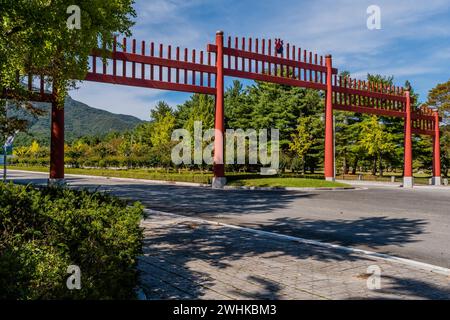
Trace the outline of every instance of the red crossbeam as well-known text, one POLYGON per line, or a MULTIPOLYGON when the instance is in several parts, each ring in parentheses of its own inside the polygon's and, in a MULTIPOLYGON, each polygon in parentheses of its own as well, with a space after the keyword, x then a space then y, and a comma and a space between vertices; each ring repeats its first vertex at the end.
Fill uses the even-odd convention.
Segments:
POLYGON ((337 86, 333 86, 333 92, 341 93, 345 95, 352 95, 361 96, 378 99, 382 99, 391 101, 406 102, 406 101, 405 97, 381 92, 373 91, 368 91, 349 88, 337 86))
POLYGON ((132 53, 127 52, 127 38, 122 39, 121 51, 118 51, 117 40, 114 41, 113 49, 110 51, 96 49, 92 51, 92 68, 84 80, 92 81, 169 90, 185 92, 208 94, 214 95, 216 91, 212 84, 211 75, 216 75, 216 67, 211 65, 211 53, 207 54, 207 63, 205 64, 204 52, 200 51, 198 56, 196 51, 192 50, 191 60, 188 59, 188 50, 184 49, 184 59, 181 61, 181 54, 179 46, 175 50, 175 57, 172 57, 172 46, 159 45, 158 53, 155 52, 155 44, 151 43, 149 47, 150 51, 146 56, 146 45, 144 41, 141 42, 141 52, 137 54, 136 41, 132 40, 132 53), (112 61, 112 74, 108 74, 106 63, 103 63, 103 67, 101 72, 97 72, 97 56, 112 61), (141 64, 141 71, 139 75, 136 72, 136 64, 141 64), (118 73, 117 66, 118 62, 122 64, 122 71, 118 73), (127 64, 131 64, 131 76, 127 70, 127 64), (196 62, 199 55, 200 62, 196 62))
POLYGON ((411 131, 413 134, 424 135, 435 136, 435 131, 433 130, 429 130, 413 128, 412 127, 411 131))
POLYGON ((325 90, 326 86, 325 84, 309 82, 306 81, 289 78, 280 77, 266 74, 262 74, 225 68, 224 71, 224 75, 234 77, 254 80, 279 84, 284 85, 294 86, 313 89, 320 90, 325 90))
POLYGON ((205 87, 186 84, 175 83, 171 83, 163 81, 150 80, 144 79, 110 75, 104 74, 99 74, 87 73, 85 80, 99 82, 115 84, 131 86, 148 88, 166 90, 170 90, 184 92, 191 92, 214 95, 216 92, 215 88, 211 88, 205 87))
MULTIPOLYGON (((21 95, 20 99, 24 99, 28 101, 39 102, 43 102, 50 103, 54 100, 52 94, 45 91, 45 78, 43 75, 37 76, 30 74, 28 74, 22 77, 23 78, 21 81, 19 73, 16 78, 17 83, 21 83, 21 84, 25 90, 26 88, 25 97, 21 95), (37 82, 33 80, 39 77, 37 87, 34 85, 37 82), (25 80, 25 83, 22 82, 25 80)), ((17 93, 9 91, 5 89, 0 94, 0 98, 5 99, 13 99, 17 98, 17 93)))
POLYGON ((406 116, 404 112, 400 111, 381 109, 370 107, 361 106, 345 105, 334 103, 333 104, 333 109, 344 111, 354 112, 359 113, 372 114, 381 116, 398 117, 403 118, 406 116))
MULTIPOLYGON (((326 67, 321 65, 303 62, 275 56, 271 56, 258 53, 252 52, 236 49, 224 47, 223 51, 225 55, 232 57, 245 59, 249 59, 249 61, 256 61, 270 63, 277 65, 281 65, 287 67, 292 67, 320 72, 326 72, 326 67)), ((207 51, 217 53, 217 46, 212 44, 208 44, 207 51)), ((335 68, 333 68, 333 74, 337 74, 338 70, 335 68)))

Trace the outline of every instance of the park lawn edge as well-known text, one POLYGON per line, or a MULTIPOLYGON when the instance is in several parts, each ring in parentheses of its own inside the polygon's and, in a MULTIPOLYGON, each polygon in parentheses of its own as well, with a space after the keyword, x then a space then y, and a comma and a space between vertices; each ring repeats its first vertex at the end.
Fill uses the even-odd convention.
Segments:
POLYGON ((349 187, 350 185, 344 183, 329 181, 327 181, 320 179, 294 178, 271 177, 273 178, 244 179, 234 180, 226 184, 230 186, 253 187, 263 187, 284 188, 288 187, 299 188, 340 188, 349 187))
MULTIPOLYGON (((279 187, 316 188, 337 188, 348 187, 349 185, 344 183, 327 181, 320 179, 294 178, 280 177, 270 177, 266 178, 239 179, 231 180, 226 184, 229 186, 256 187, 271 187, 275 188, 279 187)), ((103 177, 130 178, 133 179, 154 180, 167 181, 188 182, 199 183, 198 179, 192 178, 195 176, 202 177, 202 174, 181 174, 173 173, 169 174, 163 173, 148 173, 136 171, 120 170, 98 169, 66 168, 66 174, 89 175, 103 177)), ((48 172, 49 168, 37 166, 9 166, 9 169, 14 170, 32 171, 43 172, 48 172)), ((213 175, 209 174, 203 174, 204 178, 206 179, 213 175)), ((200 183, 208 184, 208 181, 200 181, 200 183)))

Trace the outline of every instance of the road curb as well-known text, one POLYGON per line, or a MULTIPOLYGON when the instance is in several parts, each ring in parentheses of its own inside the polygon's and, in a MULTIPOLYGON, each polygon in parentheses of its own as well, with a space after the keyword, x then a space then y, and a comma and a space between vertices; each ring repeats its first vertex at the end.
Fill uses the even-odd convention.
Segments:
POLYGON ((307 187, 261 187, 239 186, 225 186, 224 189, 235 190, 245 190, 268 191, 336 191, 357 190, 361 190, 366 188, 355 187, 351 186, 352 187, 319 187, 315 188, 307 187))
POLYGON ((348 180, 336 180, 336 182, 345 183, 346 183, 353 186, 376 187, 380 187, 393 188, 405 190, 423 189, 440 190, 450 190, 449 186, 440 185, 442 186, 437 186, 421 184, 414 184, 414 188, 403 188, 403 184, 401 183, 394 183, 384 182, 370 181, 348 180))
MULTIPOLYGON (((346 187, 325 187, 311 188, 307 187, 303 188, 297 187, 259 187, 237 186, 230 186, 232 185, 223 187, 224 190, 243 190, 266 191, 338 191, 359 190, 363 190, 367 188, 354 186, 346 187)), ((77 174, 65 174, 66 177, 83 177, 97 179, 103 179, 110 180, 112 179, 121 181, 138 182, 143 182, 151 184, 159 184, 181 186, 199 187, 206 188, 211 188, 211 184, 205 184, 188 182, 157 180, 144 179, 134 178, 114 177, 104 176, 77 174)), ((46 174, 46 173, 38 171, 20 170, 10 169, 10 171, 25 173, 46 174)))
MULTIPOLYGON (((135 182, 145 182, 151 184, 157 184, 178 185, 185 186, 206 187, 211 187, 211 184, 206 184, 186 182, 159 180, 142 179, 134 178, 115 177, 103 176, 92 175, 76 174, 65 174, 66 177, 84 177, 98 179, 98 178, 103 179, 109 180, 113 179, 117 180, 135 182)), ((19 172, 24 173, 47 174, 47 173, 36 171, 23 170, 9 169, 9 171, 19 172)))
POLYGON ((338 250, 358 255, 385 260, 386 261, 405 265, 427 271, 450 277, 450 269, 413 260, 376 252, 333 244, 320 241, 285 235, 277 233, 244 227, 213 221, 165 212, 144 208, 145 213, 185 218, 190 219, 195 221, 212 225, 216 225, 257 234, 279 239, 282 239, 296 242, 320 247, 334 250, 338 250))

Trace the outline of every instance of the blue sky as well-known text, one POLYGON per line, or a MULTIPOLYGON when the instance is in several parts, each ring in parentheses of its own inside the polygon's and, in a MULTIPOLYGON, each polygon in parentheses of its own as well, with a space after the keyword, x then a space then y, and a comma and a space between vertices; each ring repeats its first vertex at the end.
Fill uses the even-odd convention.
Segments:
MULTIPOLYGON (((281 38, 288 42, 320 54, 332 53, 334 65, 341 70, 349 70, 353 77, 364 79, 368 72, 394 76, 396 84, 401 85, 408 79, 419 94, 422 100, 426 99, 427 92, 437 84, 450 80, 450 0, 311 0, 284 1, 279 0, 137 0, 135 6, 138 16, 133 30, 133 37, 139 41, 144 40, 201 50, 206 50, 206 43, 213 43, 216 30, 223 30, 226 36, 240 36, 266 38, 281 38), (366 8, 371 5, 378 5, 381 9, 381 30, 368 30, 366 24, 367 17, 366 8)), ((117 113, 133 115, 145 120, 149 119, 150 109, 160 100, 164 100, 174 107, 188 98, 190 94, 96 83, 85 82, 80 84, 79 89, 71 92, 71 96, 94 107, 117 113)))

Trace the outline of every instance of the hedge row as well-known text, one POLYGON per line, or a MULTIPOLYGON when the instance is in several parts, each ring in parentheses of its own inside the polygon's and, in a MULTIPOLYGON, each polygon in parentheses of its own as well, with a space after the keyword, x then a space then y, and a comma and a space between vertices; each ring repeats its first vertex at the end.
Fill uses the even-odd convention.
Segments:
MULTIPOLYGON (((147 167, 156 166, 158 162, 153 159, 145 158, 111 156, 103 158, 97 157, 86 158, 80 159, 75 159, 65 156, 65 164, 74 167, 98 167, 102 168, 111 167, 147 167)), ((50 162, 50 157, 45 157, 41 158, 23 157, 19 158, 15 157, 10 159, 9 162, 11 164, 26 165, 35 166, 48 166, 50 162)))
MULTIPOLYGON (((108 156, 103 158, 99 157, 94 157, 75 159, 65 156, 65 164, 74 167, 96 167, 100 168, 117 167, 140 168, 165 167, 174 167, 172 163, 169 162, 165 163, 154 157, 132 157, 108 156)), ((7 161, 11 164, 34 166, 48 166, 50 162, 50 158, 48 157, 37 158, 29 157, 13 157, 7 161)))
POLYGON ((104 194, 58 188, 47 188, 37 189, 32 187, 0 183, 0 299, 133 299, 138 277, 136 269, 137 258, 142 249, 142 230, 138 226, 144 210, 139 203, 128 206, 125 202, 104 194), (66 283, 69 276, 67 269, 69 265, 78 265, 81 271, 81 290, 68 290, 66 283))

